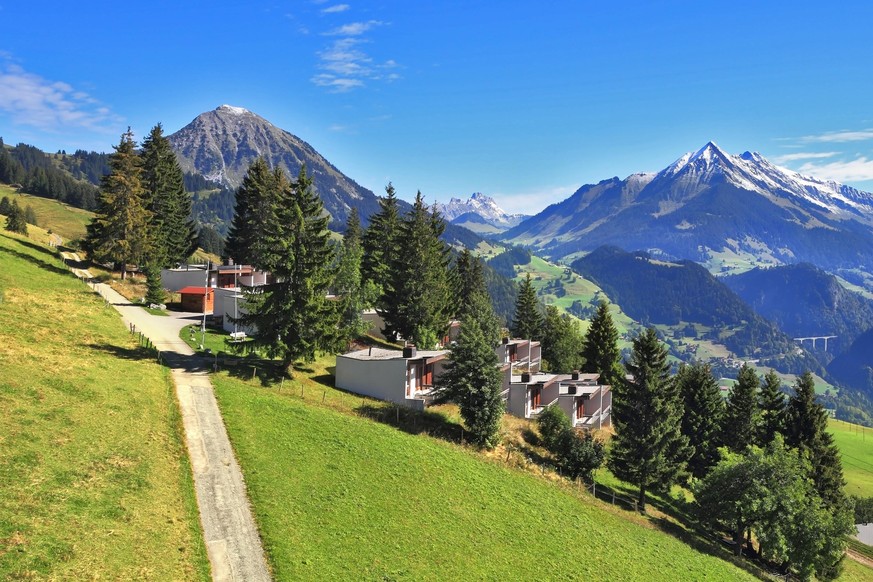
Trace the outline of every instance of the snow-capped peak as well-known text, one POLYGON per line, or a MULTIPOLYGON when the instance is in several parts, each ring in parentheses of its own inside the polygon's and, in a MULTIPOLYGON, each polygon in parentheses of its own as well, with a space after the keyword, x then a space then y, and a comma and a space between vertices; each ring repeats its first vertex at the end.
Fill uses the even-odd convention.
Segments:
POLYGON ((240 107, 223 104, 216 109, 216 111, 221 111, 235 115, 243 115, 249 113, 247 109, 240 107))
POLYGON ((438 210, 450 222, 467 214, 476 214, 489 224, 496 227, 508 228, 517 224, 526 216, 522 215, 511 215, 502 210, 492 198, 480 192, 476 192, 466 201, 456 198, 451 198, 448 204, 438 204, 438 210))
POLYGON ((745 152, 740 155, 728 154, 711 141, 694 153, 685 154, 660 173, 658 177, 668 179, 674 183, 673 190, 678 198, 685 198, 693 195, 715 182, 725 182, 737 187, 767 196, 792 196, 834 213, 848 212, 853 214, 873 212, 873 196, 850 187, 835 182, 816 179, 773 164, 756 152, 745 152))

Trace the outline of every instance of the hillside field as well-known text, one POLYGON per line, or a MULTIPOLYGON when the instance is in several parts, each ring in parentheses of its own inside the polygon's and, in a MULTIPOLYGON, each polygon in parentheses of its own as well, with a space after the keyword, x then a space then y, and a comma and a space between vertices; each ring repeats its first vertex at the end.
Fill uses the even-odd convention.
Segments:
POLYGON ((841 453, 844 475, 847 482, 846 491, 850 494, 865 497, 873 497, 873 429, 832 419, 829 422, 829 428, 841 453))
POLYGON ((209 567, 200 529, 190 469, 181 436, 181 423, 169 376, 128 334, 116 312, 71 275, 49 249, 4 231, 0 233, 0 390, 0 579, 80 579, 209 580, 209 567))
POLYGON ((370 403, 319 383, 325 380, 323 363, 312 378, 263 387, 259 381, 248 381, 249 370, 212 376, 226 425, 244 473, 271 565, 277 579, 447 580, 452 579, 732 580, 755 579, 750 573, 722 559, 699 552, 633 514, 605 505, 566 483, 550 482, 490 460, 465 448, 430 436, 408 434, 394 427, 338 410, 342 405, 368 407, 370 403), (299 399, 301 389, 309 394, 299 399))
POLYGON ((51 230, 62 237, 65 243, 71 240, 84 237, 87 225, 94 213, 67 205, 56 200, 34 196, 28 194, 18 193, 7 185, 0 184, 0 197, 7 196, 12 200, 16 200, 21 207, 31 206, 36 214, 38 225, 46 230, 51 230))

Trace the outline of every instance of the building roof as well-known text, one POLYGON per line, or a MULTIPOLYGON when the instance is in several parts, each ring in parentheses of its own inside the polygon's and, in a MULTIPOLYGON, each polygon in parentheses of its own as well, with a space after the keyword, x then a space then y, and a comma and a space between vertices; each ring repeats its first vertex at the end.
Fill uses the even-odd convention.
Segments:
POLYGON ((253 270, 253 267, 249 265, 222 265, 217 268, 219 274, 251 274, 253 270))
POLYGON ((403 358, 403 352, 400 350, 394 350, 376 347, 372 347, 343 354, 342 357, 360 360, 378 360, 409 359, 414 360, 440 358, 448 355, 449 350, 417 350, 416 354, 411 358, 403 358))
POLYGON ((192 286, 188 286, 179 290, 179 294, 204 295, 204 296, 209 293, 213 293, 215 289, 204 287, 192 286))

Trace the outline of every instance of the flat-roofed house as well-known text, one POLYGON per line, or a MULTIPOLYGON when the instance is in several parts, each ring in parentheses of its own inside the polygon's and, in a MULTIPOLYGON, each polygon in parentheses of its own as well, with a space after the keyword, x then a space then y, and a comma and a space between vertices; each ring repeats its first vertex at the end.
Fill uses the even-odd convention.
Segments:
POLYGON ((423 410, 431 400, 434 380, 441 374, 449 352, 445 350, 418 350, 412 346, 399 350, 394 350, 372 347, 336 356, 335 384, 337 388, 416 409, 423 410))
POLYGON ((530 340, 505 338, 502 342, 495 350, 498 356, 499 365, 510 364, 515 374, 519 374, 522 372, 537 373, 540 369, 541 359, 541 347, 540 342, 530 340))
POLYGON ((509 369, 504 367, 504 386, 508 386, 506 401, 507 411, 515 416, 528 419, 535 418, 548 406, 558 406, 569 416, 572 426, 579 428, 600 428, 611 425, 611 412, 612 394, 609 386, 598 384, 599 374, 582 374, 575 372, 571 374, 523 373, 517 375, 509 369))

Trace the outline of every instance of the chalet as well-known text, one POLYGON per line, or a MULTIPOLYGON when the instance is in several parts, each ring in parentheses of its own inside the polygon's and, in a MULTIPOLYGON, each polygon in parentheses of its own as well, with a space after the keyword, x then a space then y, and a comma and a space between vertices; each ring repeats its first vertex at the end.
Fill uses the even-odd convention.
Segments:
POLYGON ((548 406, 559 406, 570 419, 572 426, 579 428, 600 428, 611 425, 611 412, 612 394, 609 385, 599 385, 599 374, 581 374, 577 372, 562 375, 543 373, 522 373, 515 376, 511 368, 504 366, 504 391, 508 413, 523 418, 535 418, 548 406))
POLYGON ((187 286, 179 290, 181 297, 181 305, 183 311, 202 313, 212 313, 214 308, 214 289, 206 287, 187 286))
POLYGON ((411 347, 397 350, 373 347, 337 356, 335 373, 336 387, 351 392, 391 402, 422 411, 431 399, 434 380, 441 374, 449 352, 445 350, 424 351, 411 347))
POLYGON ((509 364, 514 374, 519 374, 522 372, 535 373, 539 371, 541 362, 541 347, 540 342, 529 340, 504 338, 501 344, 495 349, 498 357, 498 362, 501 366, 509 364))

